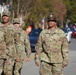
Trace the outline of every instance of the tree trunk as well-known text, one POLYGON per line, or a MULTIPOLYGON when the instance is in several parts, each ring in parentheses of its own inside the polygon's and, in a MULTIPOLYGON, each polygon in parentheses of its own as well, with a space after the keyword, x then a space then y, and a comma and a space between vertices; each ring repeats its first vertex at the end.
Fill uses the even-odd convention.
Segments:
POLYGON ((19 9, 20 5, 20 0, 18 0, 17 11, 17 18, 19 15, 19 11, 20 7, 19 9))
POLYGON ((64 27, 63 22, 63 18, 61 21, 61 26, 59 27, 64 27))

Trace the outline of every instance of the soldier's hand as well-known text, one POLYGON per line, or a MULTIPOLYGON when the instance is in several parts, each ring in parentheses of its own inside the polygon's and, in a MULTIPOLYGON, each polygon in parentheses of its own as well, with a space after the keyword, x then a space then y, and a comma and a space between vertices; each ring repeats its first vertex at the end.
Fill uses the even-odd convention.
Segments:
POLYGON ((39 61, 35 61, 35 63, 38 67, 40 64, 40 62, 39 61))
POLYGON ((62 68, 63 68, 67 66, 67 64, 62 64, 62 68))
POLYGON ((11 64, 12 63, 11 60, 6 60, 7 64, 11 64))
POLYGON ((20 58, 17 58, 16 61, 19 62, 20 62, 20 58))
POLYGON ((28 58, 26 58, 26 62, 27 62, 31 59, 28 58))

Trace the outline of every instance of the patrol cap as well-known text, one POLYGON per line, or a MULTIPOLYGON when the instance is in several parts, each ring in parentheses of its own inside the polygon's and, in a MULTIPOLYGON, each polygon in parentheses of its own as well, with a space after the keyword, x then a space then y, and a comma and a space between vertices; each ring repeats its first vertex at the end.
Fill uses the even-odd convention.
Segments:
POLYGON ((10 11, 6 10, 4 10, 2 14, 2 16, 6 16, 10 17, 11 13, 10 11))
POLYGON ((48 22, 52 21, 57 22, 55 17, 53 16, 55 15, 49 15, 47 18, 47 22, 48 22))
POLYGON ((13 23, 14 24, 20 24, 20 19, 18 18, 14 18, 13 23))

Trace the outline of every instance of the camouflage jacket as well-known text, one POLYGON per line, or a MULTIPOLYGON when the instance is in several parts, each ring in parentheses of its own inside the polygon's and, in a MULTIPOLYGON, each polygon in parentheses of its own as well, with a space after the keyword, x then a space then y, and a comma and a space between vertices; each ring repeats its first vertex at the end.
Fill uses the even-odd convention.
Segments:
POLYGON ((35 59, 37 61, 41 61, 39 60, 44 61, 51 63, 62 63, 67 64, 68 62, 68 42, 65 34, 61 29, 57 28, 53 30, 46 29, 42 31, 40 35, 36 46, 36 50, 35 59))
POLYGON ((5 33, 3 28, 4 28, 2 24, 0 22, 0 58, 2 59, 6 59, 6 52, 7 54, 6 48, 5 37, 5 33))
POLYGON ((7 26, 4 26, 4 30, 6 35, 5 36, 6 47, 7 53, 7 57, 9 58, 16 59, 16 50, 14 42, 14 39, 15 29, 13 25, 14 24, 10 24, 10 25, 6 27, 7 26))
POLYGON ((29 58, 31 51, 30 44, 28 35, 25 33, 25 31, 20 28, 17 28, 15 34, 15 44, 17 53, 17 57, 21 57, 19 58, 24 59, 25 57, 25 53, 27 58, 28 56, 29 58))

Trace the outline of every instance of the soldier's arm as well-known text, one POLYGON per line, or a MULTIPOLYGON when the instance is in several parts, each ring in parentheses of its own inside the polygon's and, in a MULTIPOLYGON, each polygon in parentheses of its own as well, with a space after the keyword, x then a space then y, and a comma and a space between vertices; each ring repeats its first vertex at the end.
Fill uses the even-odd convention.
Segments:
POLYGON ((25 32, 25 38, 24 42, 25 46, 25 50, 27 57, 28 58, 29 58, 31 53, 31 49, 30 44, 29 37, 25 32))
MULTIPOLYGON (((8 54, 8 48, 6 44, 6 32, 4 30, 4 40, 6 47, 6 56, 8 54)), ((6 57, 6 58, 7 58, 8 57, 6 57)))
POLYGON ((68 41, 65 35, 63 37, 62 46, 62 50, 63 60, 63 64, 66 65, 68 64, 68 60, 69 56, 68 53, 69 55, 68 51, 69 51, 68 45, 68 41))
POLYGON ((42 51, 42 33, 41 33, 37 42, 36 48, 34 49, 36 49, 35 58, 35 63, 38 62, 40 62, 40 58, 39 58, 42 51))

